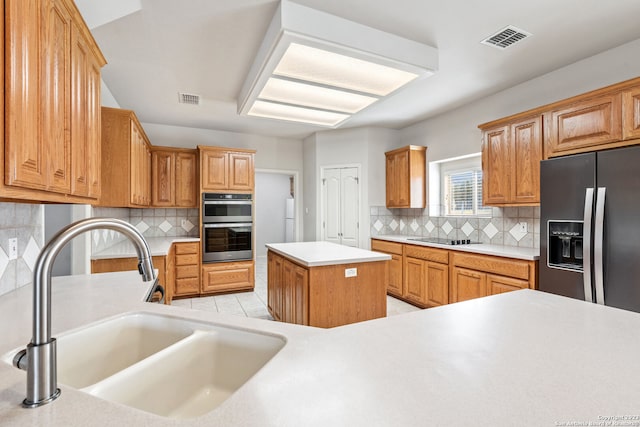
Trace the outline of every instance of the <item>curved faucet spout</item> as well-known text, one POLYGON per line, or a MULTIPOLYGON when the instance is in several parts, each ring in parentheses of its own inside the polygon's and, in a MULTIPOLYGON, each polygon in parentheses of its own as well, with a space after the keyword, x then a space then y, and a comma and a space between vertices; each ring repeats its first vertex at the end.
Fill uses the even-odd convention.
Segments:
POLYGON ((51 338, 51 273, 53 264, 57 255, 68 242, 80 234, 91 230, 106 229, 117 231, 123 234, 134 244, 139 261, 138 268, 145 281, 156 280, 150 251, 147 243, 137 229, 127 222, 118 219, 106 218, 90 218, 73 223, 59 231, 43 248, 36 262, 34 270, 33 295, 33 335, 31 343, 27 347, 27 397, 22 404, 27 407, 36 407, 47 403, 57 398, 60 392, 57 386, 55 338, 51 338))

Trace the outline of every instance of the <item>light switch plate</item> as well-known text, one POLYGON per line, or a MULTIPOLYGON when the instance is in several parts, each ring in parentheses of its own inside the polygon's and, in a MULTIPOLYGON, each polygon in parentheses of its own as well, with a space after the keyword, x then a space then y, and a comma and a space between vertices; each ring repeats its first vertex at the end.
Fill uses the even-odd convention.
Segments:
POLYGON ((11 238, 8 240, 9 246, 9 252, 8 257, 9 255, 9 260, 13 260, 17 259, 18 253, 17 242, 17 238, 11 238))
POLYGON ((345 269, 345 277, 347 278, 352 277, 356 277, 357 275, 357 268, 349 268, 345 269))

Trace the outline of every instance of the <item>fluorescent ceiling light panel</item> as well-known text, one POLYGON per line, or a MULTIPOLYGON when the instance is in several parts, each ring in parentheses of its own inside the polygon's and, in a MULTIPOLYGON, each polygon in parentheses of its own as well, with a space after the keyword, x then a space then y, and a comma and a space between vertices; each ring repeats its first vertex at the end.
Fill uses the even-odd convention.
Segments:
POLYGON ((311 109, 258 100, 256 100, 247 115, 283 120, 307 123, 324 126, 334 126, 341 122, 350 116, 346 114, 311 109))
POLYGON ((395 68, 316 48, 295 43, 291 43, 280 61, 273 74, 312 82, 381 96, 385 96, 418 77, 418 74, 412 73, 395 68))
POLYGON ((438 52, 435 48, 323 12, 285 0, 281 0, 238 96, 238 113, 303 122, 325 126, 336 126, 375 102, 422 76, 431 75, 438 67, 438 52))
POLYGON ((276 101, 278 102, 347 113, 355 113, 375 102, 377 98, 339 90, 272 77, 267 82, 258 98, 264 100, 276 101))

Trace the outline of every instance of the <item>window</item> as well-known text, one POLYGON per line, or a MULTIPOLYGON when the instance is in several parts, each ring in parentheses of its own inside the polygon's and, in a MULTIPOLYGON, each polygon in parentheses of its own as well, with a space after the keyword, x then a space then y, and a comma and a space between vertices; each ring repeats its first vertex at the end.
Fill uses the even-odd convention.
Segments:
POLYGON ((442 213, 446 216, 470 216, 491 215, 491 208, 482 206, 482 178, 481 159, 479 153, 474 155, 451 159, 439 162, 440 172, 440 201, 442 209, 442 213))

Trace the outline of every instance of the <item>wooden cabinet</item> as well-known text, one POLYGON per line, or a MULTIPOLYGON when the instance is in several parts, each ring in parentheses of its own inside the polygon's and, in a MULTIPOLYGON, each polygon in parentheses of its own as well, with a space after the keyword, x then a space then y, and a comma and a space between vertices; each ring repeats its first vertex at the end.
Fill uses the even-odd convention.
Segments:
POLYGON ((0 184, 0 198, 75 203, 86 203, 100 196, 100 170, 99 155, 91 157, 99 151, 99 119, 96 114, 96 107, 100 105, 100 69, 106 62, 74 4, 69 0, 6 0, 4 4, 5 42, 4 62, 5 78, 3 149, 0 149, 0 166, 3 170, 4 179, 0 184))
POLYGON ((622 106, 621 93, 613 93, 604 95, 556 108, 545 114, 546 139, 545 144, 545 156, 551 157, 576 153, 593 150, 596 146, 600 149, 605 148, 610 144, 614 144, 622 139, 622 106))
MULTIPOLYGON (((91 274, 101 273, 125 271, 138 271, 138 257, 127 257, 125 258, 117 258, 97 259, 91 260, 91 274)), ((162 285, 165 290, 165 304, 170 304, 171 298, 171 284, 169 280, 170 275, 167 271, 168 265, 169 265, 165 256, 152 256, 153 267, 158 270, 158 282, 162 285)), ((142 280, 142 276, 140 276, 140 280, 142 280)))
POLYGON ((540 180, 539 165, 542 158, 543 145, 542 136, 542 116, 534 116, 515 121, 511 123, 484 130, 482 149, 483 179, 483 204, 488 206, 493 205, 538 205, 540 200, 540 180))
POLYGON ((205 294, 212 293, 253 290, 255 281, 254 269, 254 265, 253 261, 242 261, 240 262, 232 262, 210 263, 202 265, 202 274, 201 293, 205 294))
POLYGON ((98 205, 116 207, 142 207, 149 206, 151 202, 151 149, 149 141, 133 111, 103 107, 101 113, 102 135, 102 196, 98 205))
POLYGON ((214 191, 249 192, 253 191, 254 187, 254 150, 242 150, 227 148, 198 146, 201 162, 201 189, 204 191, 214 191))
POLYGON ((200 246, 199 242, 177 242, 173 244, 174 254, 173 252, 174 259, 173 263, 174 269, 173 278, 174 276, 174 285, 172 295, 180 297, 185 296, 194 296, 200 294, 200 246))
POLYGON ((389 208, 425 208, 426 204, 426 147, 414 146, 408 146, 391 151, 385 153, 386 159, 386 206, 389 208))
POLYGON ((401 298, 403 295, 403 246, 401 243, 397 243, 373 239, 371 240, 371 250, 384 253, 391 255, 392 259, 388 263, 387 273, 385 277, 385 280, 387 288, 387 293, 401 298))
POLYGON ((387 265, 387 261, 367 262, 322 266, 306 267, 298 264, 286 257, 268 250, 268 309, 275 320, 318 327, 328 328, 386 316, 386 299, 384 278, 387 265), (356 276, 345 277, 345 269, 356 269, 356 276))
POLYGON ((160 148, 152 147, 151 180, 152 206, 159 207, 197 207, 197 154, 195 150, 186 150, 171 148, 160 148))
POLYGON ((636 138, 640 138, 640 85, 639 87, 635 87, 623 92, 622 96, 623 108, 623 139, 627 140, 636 138))
POLYGON ((520 260, 508 258, 457 252, 453 251, 451 258, 451 285, 449 302, 452 303, 504 292, 526 288, 535 289, 537 281, 537 262, 520 260))
POLYGON ((408 300, 422 307, 429 307, 447 304, 449 299, 448 251, 444 250, 413 245, 405 245, 404 252, 403 278, 404 276, 403 295, 404 299, 408 300))

